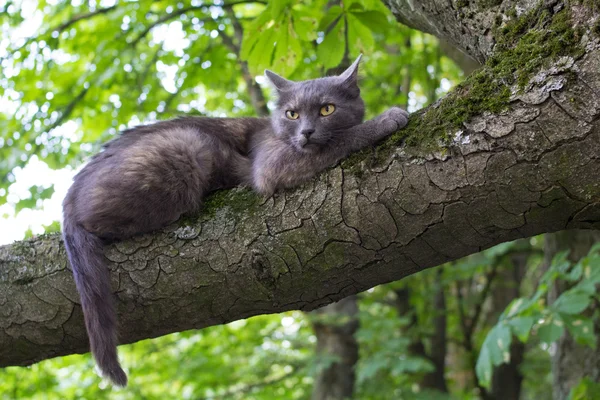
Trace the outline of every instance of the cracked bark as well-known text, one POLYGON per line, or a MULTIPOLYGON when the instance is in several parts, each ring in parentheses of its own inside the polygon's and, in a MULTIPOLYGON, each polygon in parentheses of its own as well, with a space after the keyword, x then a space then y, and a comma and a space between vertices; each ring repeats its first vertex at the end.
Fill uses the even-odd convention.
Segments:
MULTIPOLYGON (((118 304, 121 343, 128 343, 173 332, 224 323, 253 315, 294 309, 311 310, 385 282, 389 282, 511 239, 572 228, 598 228, 600 224, 600 101, 600 48, 596 36, 590 35, 584 56, 544 74, 542 82, 513 99, 508 110, 498 115, 488 114, 472 119, 443 154, 411 155, 400 146, 377 168, 365 163, 336 165, 299 189, 282 192, 264 201, 240 188, 219 195, 196 221, 183 220, 156 233, 106 247, 118 304), (261 261, 256 263, 253 254, 261 254, 261 261)), ((26 365, 51 357, 88 351, 88 345, 78 298, 60 237, 53 235, 0 247, 0 366, 26 365)), ((454 33, 475 17, 485 18, 487 10, 469 16, 437 19, 438 34, 447 34, 447 41, 460 44, 454 33)), ((475 45, 465 46, 477 60, 485 59, 494 49, 486 44, 490 33, 475 45)), ((439 3, 436 13, 423 9, 420 16, 443 15, 449 2, 439 3)))

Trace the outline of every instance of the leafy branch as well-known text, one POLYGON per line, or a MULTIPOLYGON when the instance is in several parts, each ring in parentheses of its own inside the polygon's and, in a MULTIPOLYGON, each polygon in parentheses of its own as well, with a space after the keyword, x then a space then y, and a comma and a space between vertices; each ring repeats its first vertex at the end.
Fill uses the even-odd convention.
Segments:
POLYGON ((600 269, 592 267, 600 265, 600 243, 590 249, 589 254, 574 265, 568 260, 568 251, 560 252, 554 257, 550 267, 541 279, 534 296, 518 298, 512 301, 500 317, 498 322, 487 335, 480 352, 476 367, 476 373, 481 385, 489 387, 492 374, 492 368, 510 360, 510 346, 513 336, 523 343, 527 343, 533 331, 540 342, 549 344, 559 339, 567 329, 577 342, 595 349, 599 343, 594 322, 598 313, 598 307, 590 307, 600 300, 596 287, 600 282, 600 269), (572 285, 571 289, 564 291, 550 306, 546 304, 545 298, 549 290, 558 281, 563 281, 572 285))
POLYGON ((240 67, 244 81, 254 109, 258 116, 269 116, 269 111, 266 104, 266 100, 263 92, 259 85, 255 82, 254 77, 250 71, 247 61, 241 59, 240 54, 241 48, 241 44, 243 40, 243 27, 233 11, 231 5, 225 8, 226 12, 232 23, 234 30, 234 37, 229 36, 224 32, 220 32, 219 35, 224 43, 236 56, 237 62, 240 67))
MULTIPOLYGON (((207 8, 206 4, 196 6, 192 6, 179 9, 169 14, 164 15, 146 27, 130 44, 133 47, 135 47, 139 41, 143 39, 151 30, 157 26, 167 22, 176 18, 182 15, 192 11, 199 10, 207 8)), ((254 0, 240 0, 238 1, 233 1, 219 6, 225 9, 226 8, 230 8, 237 5, 249 3, 253 3, 266 4, 266 1, 254 0)), ((205 22, 218 20, 211 17, 209 17, 201 20, 205 22)))
POLYGON ((96 16, 106 14, 116 9, 118 5, 114 5, 109 7, 104 8, 100 8, 92 12, 76 15, 70 19, 63 23, 55 27, 51 27, 42 33, 38 35, 33 35, 26 38, 22 45, 12 50, 8 55, 4 57, 0 57, 0 63, 8 58, 12 55, 18 52, 24 48, 35 40, 39 40, 55 32, 61 33, 62 32, 72 25, 80 21, 90 19, 96 16))

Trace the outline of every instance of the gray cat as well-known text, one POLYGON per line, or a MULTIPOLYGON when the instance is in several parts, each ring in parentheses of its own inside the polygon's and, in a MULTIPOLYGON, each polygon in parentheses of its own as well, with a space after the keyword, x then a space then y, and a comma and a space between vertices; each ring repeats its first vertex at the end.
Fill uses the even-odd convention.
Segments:
POLYGON ((103 244, 108 241, 119 240, 155 230, 175 221, 183 214, 198 210, 205 195, 218 189, 246 185, 267 196, 280 189, 299 185, 353 152, 375 143, 405 126, 408 114, 395 106, 372 120, 363 123, 364 104, 356 81, 360 56, 342 75, 299 82, 289 81, 270 71, 265 72, 279 94, 278 105, 271 118, 215 118, 185 117, 130 129, 106 145, 77 175, 63 203, 63 238, 79 293, 92 352, 102 373, 116 385, 125 386, 128 378, 119 363, 117 355, 117 322, 109 274, 103 253, 103 244))

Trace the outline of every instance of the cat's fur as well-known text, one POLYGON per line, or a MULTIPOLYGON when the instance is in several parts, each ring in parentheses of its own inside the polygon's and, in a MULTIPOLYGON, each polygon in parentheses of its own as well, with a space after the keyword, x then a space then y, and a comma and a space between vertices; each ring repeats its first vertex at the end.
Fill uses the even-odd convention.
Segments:
POLYGON ((176 220, 183 214, 197 210, 206 194, 217 189, 246 185, 267 196, 278 189, 295 186, 306 181, 352 152, 372 144, 405 126, 408 113, 396 107, 363 124, 364 106, 357 83, 359 57, 342 75, 299 82, 289 81, 269 71, 265 73, 279 94, 278 106, 271 118, 209 118, 187 117, 129 129, 112 141, 77 174, 63 204, 63 237, 80 296, 92 352, 102 373, 117 385, 125 386, 128 379, 117 358, 117 321, 109 274, 103 253, 103 244, 108 240, 119 240, 158 229, 176 220), (320 108, 328 104, 336 105, 332 115, 320 116, 320 108), (285 116, 288 109, 299 113, 299 118, 293 121, 285 116))

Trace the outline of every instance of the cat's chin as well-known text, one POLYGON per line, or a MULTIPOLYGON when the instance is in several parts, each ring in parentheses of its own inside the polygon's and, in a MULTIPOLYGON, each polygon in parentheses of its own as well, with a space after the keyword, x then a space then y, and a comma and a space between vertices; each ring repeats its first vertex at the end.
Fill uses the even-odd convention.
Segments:
POLYGON ((311 143, 306 144, 303 146, 298 143, 295 143, 294 146, 297 151, 303 154, 314 154, 318 152, 320 148, 319 144, 311 143))

